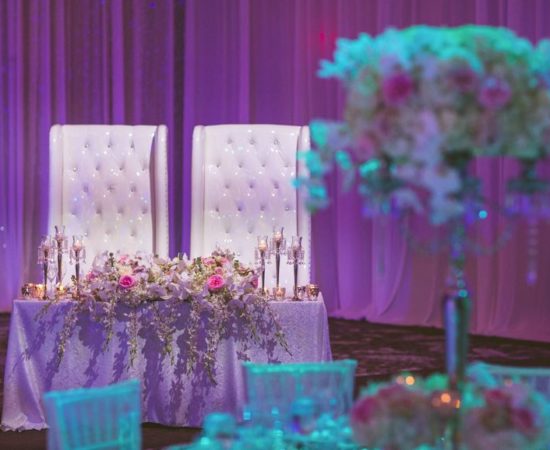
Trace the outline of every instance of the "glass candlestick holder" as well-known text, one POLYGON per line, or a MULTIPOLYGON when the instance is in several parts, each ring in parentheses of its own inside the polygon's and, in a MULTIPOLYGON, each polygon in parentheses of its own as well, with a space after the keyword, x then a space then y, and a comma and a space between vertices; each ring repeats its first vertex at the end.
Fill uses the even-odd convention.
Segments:
MULTIPOLYGON (((37 263, 42 265, 43 274, 44 286, 48 287, 48 274, 49 264, 53 257, 55 253, 55 241, 50 235, 45 235, 41 237, 41 242, 38 248, 38 254, 37 263)), ((43 293, 41 293, 42 299, 47 300, 47 289, 45 288, 43 293)))
POLYGON ((281 255, 285 252, 286 246, 286 241, 284 237, 284 229, 283 226, 280 230, 276 230, 273 235, 271 241, 270 253, 275 256, 276 272, 276 288, 280 288, 280 263, 281 255))
POLYGON ((73 238, 73 242, 71 246, 70 252, 70 256, 71 264, 74 260, 75 266, 75 276, 76 298, 79 299, 80 297, 80 263, 85 262, 86 254, 86 250, 84 246, 82 236, 75 235, 73 238))
POLYGON ((68 239, 65 233, 65 226, 59 226, 55 225, 55 233, 53 237, 53 241, 55 242, 55 248, 57 255, 57 284, 62 286, 64 273, 63 266, 63 254, 67 253, 68 249, 68 239))
POLYGON ((265 293, 265 265, 270 263, 270 257, 268 240, 268 236, 257 236, 257 246, 255 250, 255 256, 256 264, 258 264, 261 276, 261 290, 263 296, 265 293))
POLYGON ((287 262, 289 265, 293 265, 294 282, 293 293, 293 300, 300 300, 298 293, 298 266, 304 264, 304 250, 302 246, 302 237, 298 236, 292 236, 291 244, 287 252, 287 262))

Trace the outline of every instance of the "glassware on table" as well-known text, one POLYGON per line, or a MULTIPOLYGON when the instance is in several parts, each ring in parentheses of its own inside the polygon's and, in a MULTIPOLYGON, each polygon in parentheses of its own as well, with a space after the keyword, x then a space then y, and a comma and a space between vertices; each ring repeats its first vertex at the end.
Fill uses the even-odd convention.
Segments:
POLYGON ((75 263, 75 274, 76 296, 77 300, 80 296, 80 262, 86 262, 86 251, 85 247, 83 243, 83 237, 80 235, 73 235, 73 242, 70 249, 70 261, 75 263))
POLYGON ((270 253, 268 236, 257 236, 257 245, 255 251, 255 259, 257 264, 258 264, 261 276, 261 289, 262 295, 266 293, 265 284, 265 267, 266 263, 270 265, 270 253))
POLYGON ((287 254, 287 263, 294 266, 294 277, 293 300, 301 300, 298 291, 298 266, 304 264, 304 250, 302 246, 302 236, 292 236, 291 246, 289 248, 287 254))
POLYGON ((42 299, 47 299, 48 274, 49 268, 49 261, 54 258, 55 252, 55 241, 51 236, 47 235, 43 235, 40 244, 38 248, 37 263, 42 265, 43 276, 44 284, 44 290, 41 296, 42 299))
POLYGON ((284 229, 283 227, 279 230, 275 230, 271 239, 270 254, 273 254, 275 257, 276 271, 276 285, 274 289, 274 295, 276 295, 280 286, 279 284, 280 280, 280 260, 281 254, 285 253, 286 245, 286 240, 284 236, 284 229))
POLYGON ((44 296, 50 299, 55 299, 56 295, 56 282, 58 275, 58 269, 55 258, 52 257, 48 260, 47 265, 47 282, 45 288, 46 295, 44 296))
POLYGON ((319 285, 315 284, 308 284, 306 287, 306 291, 307 297, 311 300, 317 300, 318 297, 320 292, 320 288, 319 285))

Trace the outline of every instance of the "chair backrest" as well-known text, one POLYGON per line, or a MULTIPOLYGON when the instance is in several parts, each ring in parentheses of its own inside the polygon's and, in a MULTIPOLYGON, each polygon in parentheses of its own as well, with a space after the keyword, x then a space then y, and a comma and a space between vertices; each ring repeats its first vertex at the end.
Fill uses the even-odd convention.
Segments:
POLYGON ((244 419, 259 423, 264 426, 271 426, 278 421, 283 423, 288 421, 293 409, 305 400, 311 401, 315 405, 316 415, 320 416, 326 414, 336 418, 348 413, 353 403, 354 382, 357 360, 341 360, 339 361, 312 363, 265 364, 243 363, 246 383, 246 402, 244 419))
POLYGON ((549 402, 550 400, 550 368, 538 368, 530 367, 526 368, 522 367, 510 367, 483 363, 482 366, 500 383, 515 382, 519 382, 527 384, 534 390, 545 396, 549 402))
MULTIPOLYGON (((258 235, 272 236, 274 229, 284 227, 284 233, 288 243, 293 235, 302 236, 305 255, 305 267, 299 269, 299 284, 309 283, 310 269, 310 217, 302 199, 292 185, 292 179, 305 171, 305 166, 297 160, 297 152, 309 148, 309 128, 305 126, 265 125, 238 125, 196 126, 193 132, 191 257, 207 255, 218 246, 234 251, 243 262, 253 262, 258 235)), ((281 261, 281 286, 290 289, 293 285, 293 274, 285 255, 281 261)), ((266 279, 274 287, 275 264, 266 266, 266 279)))
POLYGON ((132 380, 101 388, 86 388, 63 391, 53 391, 43 394, 47 423, 49 427, 48 434, 48 450, 99 450, 103 449, 136 450, 141 450, 141 404, 140 385, 138 380, 132 380))
POLYGON ((49 232, 53 231, 54 225, 65 225, 67 234, 84 236, 89 264, 95 255, 103 251, 120 251, 134 253, 139 250, 168 257, 168 186, 167 163, 167 128, 163 125, 158 126, 96 125, 54 125, 50 131, 50 153, 49 232))

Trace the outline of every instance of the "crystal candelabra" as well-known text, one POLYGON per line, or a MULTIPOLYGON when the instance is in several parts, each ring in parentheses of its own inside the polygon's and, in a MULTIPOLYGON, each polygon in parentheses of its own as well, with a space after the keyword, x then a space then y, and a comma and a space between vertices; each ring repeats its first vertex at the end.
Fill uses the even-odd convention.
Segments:
POLYGON ((81 236, 73 236, 73 242, 71 247, 70 254, 71 264, 74 260, 75 264, 75 276, 76 294, 76 298, 79 299, 80 297, 80 263, 85 262, 86 252, 83 241, 81 236))
POLYGON ((48 235, 42 237, 41 242, 38 249, 38 264, 42 264, 44 280, 44 286, 43 299, 46 300, 47 298, 48 272, 48 268, 49 262, 53 255, 55 251, 55 241, 48 235))
POLYGON ((57 260, 57 284, 62 287, 63 271, 63 254, 67 252, 67 248, 68 242, 67 238, 65 234, 65 226, 60 226, 62 227, 55 226, 55 231, 54 240, 56 244, 57 260))
POLYGON ((298 267, 300 264, 304 264, 304 251, 302 245, 302 236, 293 236, 290 247, 287 254, 288 260, 288 264, 293 265, 294 277, 293 300, 300 300, 298 293, 298 267))
POLYGON ((255 254, 256 263, 259 264, 261 275, 261 291, 263 295, 265 292, 265 264, 270 262, 269 259, 269 255, 268 236, 258 236, 258 244, 256 249, 255 254))
POLYGON ((285 252, 286 246, 286 241, 284 237, 284 228, 282 227, 279 231, 275 231, 272 238, 271 249, 271 253, 275 255, 276 273, 276 286, 274 289, 274 293, 275 297, 284 297, 284 289, 280 287, 280 264, 281 254, 285 252))

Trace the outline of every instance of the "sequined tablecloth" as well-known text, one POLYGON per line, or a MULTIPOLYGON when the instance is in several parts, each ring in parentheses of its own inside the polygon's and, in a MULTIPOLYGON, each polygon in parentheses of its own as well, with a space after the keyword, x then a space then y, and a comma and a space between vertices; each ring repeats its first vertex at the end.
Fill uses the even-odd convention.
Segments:
POLYGON ((78 325, 67 344, 61 364, 56 364, 56 340, 63 325, 63 317, 71 302, 62 302, 52 305, 44 320, 35 319, 45 302, 33 300, 15 300, 11 317, 4 383, 4 399, 1 429, 8 430, 41 429, 46 427, 41 400, 43 393, 50 390, 63 390, 79 387, 102 386, 132 378, 139 378, 143 384, 142 421, 181 426, 200 426, 205 415, 216 410, 237 414, 244 397, 245 388, 241 365, 242 360, 247 358, 255 362, 302 362, 331 360, 326 307, 321 299, 316 301, 292 302, 288 301, 272 302, 271 306, 279 316, 289 347, 290 355, 274 343, 250 344, 245 350, 231 338, 222 340, 218 348, 215 371, 216 384, 199 370, 187 376, 176 354, 175 363, 171 363, 170 357, 164 356, 158 339, 141 334, 138 339, 138 353, 131 367, 128 361, 129 346, 125 320, 115 321, 113 340, 106 350, 102 351, 104 339, 103 329, 84 314, 79 318, 78 325))

